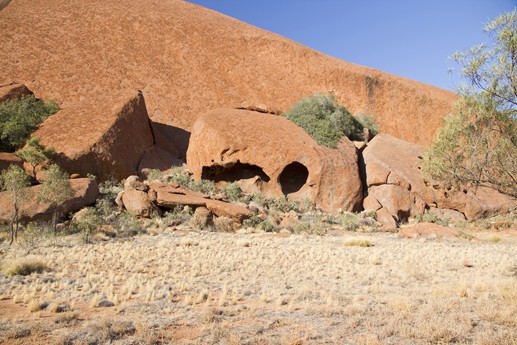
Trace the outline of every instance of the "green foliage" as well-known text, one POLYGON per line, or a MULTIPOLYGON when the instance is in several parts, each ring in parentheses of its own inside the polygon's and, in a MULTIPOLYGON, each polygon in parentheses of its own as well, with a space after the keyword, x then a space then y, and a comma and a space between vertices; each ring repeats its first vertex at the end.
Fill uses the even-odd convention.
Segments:
POLYGON ((348 212, 342 212, 337 215, 337 220, 344 230, 353 231, 357 230, 359 228, 360 224, 358 217, 356 214, 348 212))
POLYGON ((197 181, 193 180, 190 173, 183 167, 175 167, 171 168, 169 173, 167 177, 167 182, 172 182, 178 184, 178 185, 191 190, 211 195, 216 194, 218 190, 213 181, 207 180, 201 180, 197 181))
POLYGON ((223 192, 230 201, 235 202, 240 200, 243 195, 241 188, 235 183, 230 183, 223 188, 223 192))
POLYGON ((435 214, 430 212, 429 210, 425 210, 423 214, 418 214, 414 217, 420 222, 426 222, 435 223, 443 226, 447 226, 448 225, 448 221, 439 217, 439 216, 435 214))
POLYGON ((373 116, 362 113, 357 113, 355 116, 356 120, 361 124, 363 128, 365 128, 369 129, 371 134, 375 136, 379 133, 379 129, 377 125, 374 120, 373 116))
POLYGON ((63 203, 74 195, 74 192, 70 185, 70 182, 68 178, 68 174, 60 169, 59 165, 52 164, 47 171, 44 182, 42 184, 41 190, 39 198, 41 202, 49 203, 53 209, 53 224, 54 232, 56 231, 57 221, 63 203))
POLYGON ((255 228, 264 220, 261 218, 257 215, 250 216, 252 217, 243 220, 242 224, 244 228, 255 228))
POLYGON ((337 102, 333 94, 315 94, 315 95, 304 98, 294 105, 283 115, 288 119, 302 128, 317 141, 317 143, 331 148, 335 148, 339 140, 343 135, 353 140, 362 140, 363 125, 356 119, 351 114, 348 110, 337 102))
POLYGON ((23 202, 30 197, 30 189, 25 187, 30 186, 29 178, 23 169, 16 165, 12 164, 0 174, 0 190, 5 190, 10 196, 11 200, 11 204, 13 207, 13 211, 11 225, 11 232, 10 245, 16 239, 19 228, 19 208, 23 202))
POLYGON ((77 230, 80 232, 85 243, 90 243, 93 232, 101 225, 102 225, 103 221, 99 213, 94 207, 89 207, 84 209, 81 216, 74 224, 77 230))
POLYGON ((20 150, 16 151, 17 155, 32 166, 33 170, 34 177, 36 173, 36 167, 41 164, 47 162, 52 159, 55 154, 53 147, 47 149, 44 145, 40 144, 39 140, 40 139, 32 135, 27 142, 26 147, 20 150))
POLYGON ((427 177, 443 182, 447 185, 464 186, 472 185, 489 187, 517 198, 517 70, 514 65, 517 60, 517 9, 512 12, 501 15, 487 25, 485 31, 495 36, 494 46, 480 45, 476 46, 467 51, 454 53, 453 59, 462 67, 461 71, 469 84, 458 90, 463 97, 458 103, 454 113, 445 119, 445 125, 438 134, 425 156, 423 170, 427 177))
POLYGON ((45 119, 59 110, 59 106, 55 102, 51 101, 47 104, 31 95, 27 95, 20 99, 7 101, 0 104, 0 152, 13 152, 24 144, 26 140, 32 132, 36 130, 38 125, 45 119))

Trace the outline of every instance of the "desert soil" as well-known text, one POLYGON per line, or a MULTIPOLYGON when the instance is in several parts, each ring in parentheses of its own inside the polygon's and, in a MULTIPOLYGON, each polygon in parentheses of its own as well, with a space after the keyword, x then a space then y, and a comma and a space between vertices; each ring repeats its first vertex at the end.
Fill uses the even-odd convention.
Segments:
POLYGON ((0 344, 355 344, 517 344, 517 230, 509 230, 495 234, 479 233, 455 240, 434 238, 402 239, 391 233, 345 233, 324 236, 253 233, 234 234, 193 231, 169 231, 153 236, 149 235, 84 244, 76 236, 62 237, 31 246, 0 244, 1 259, 32 255, 46 262, 51 270, 26 276, 8 277, 0 274, 0 344), (353 240, 366 240, 374 246, 364 247, 345 245, 353 240), (49 304, 45 309, 37 310, 41 302, 49 304))

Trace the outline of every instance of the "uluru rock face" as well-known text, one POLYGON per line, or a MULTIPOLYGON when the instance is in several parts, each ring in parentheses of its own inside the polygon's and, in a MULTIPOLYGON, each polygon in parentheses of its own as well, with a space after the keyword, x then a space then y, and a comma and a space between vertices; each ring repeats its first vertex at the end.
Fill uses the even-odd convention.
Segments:
MULTIPOLYGON (((106 105, 112 100, 113 94, 123 90, 143 90, 151 119, 156 123, 170 125, 189 132, 199 115, 218 107, 236 108, 241 106, 262 107, 284 111, 301 98, 316 92, 333 90, 338 100, 353 112, 362 112, 373 115, 380 126, 381 131, 411 142, 428 144, 457 97, 453 93, 434 87, 335 59, 276 35, 182 0, 68 0, 14 0, 0 11, 0 84, 15 81, 26 84, 39 97, 55 99, 65 110, 79 101, 106 105)), ((89 112, 79 111, 68 115, 79 117, 87 124, 89 112)), ((172 138, 183 145, 184 152, 189 135, 172 138)))
POLYGON ((87 100, 73 104, 48 118, 35 133, 43 145, 54 148, 57 155, 54 159, 60 166, 71 173, 78 173, 83 176, 89 173, 93 174, 103 180, 115 178, 119 180, 136 173, 139 164, 144 152, 154 144, 154 139, 146 109, 145 102, 140 92, 122 92, 111 96, 111 100, 101 99, 97 101, 87 100))
POLYGON ((188 167, 196 179, 202 178, 217 181, 234 182, 238 181, 253 190, 259 190, 270 195, 286 196, 294 200, 311 200, 318 208, 328 211, 334 211, 340 208, 346 210, 355 210, 359 208, 362 199, 361 182, 359 175, 357 152, 354 145, 344 137, 335 150, 320 146, 302 129, 283 117, 246 110, 226 109, 214 109, 200 116, 193 126, 187 157, 188 167))

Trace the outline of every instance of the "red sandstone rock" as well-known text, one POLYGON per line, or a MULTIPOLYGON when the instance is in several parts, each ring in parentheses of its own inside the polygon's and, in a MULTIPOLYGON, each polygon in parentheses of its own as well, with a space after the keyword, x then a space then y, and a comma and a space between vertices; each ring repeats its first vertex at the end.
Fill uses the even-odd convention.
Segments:
POLYGON ((430 239, 442 239, 459 240, 457 233, 453 229, 446 227, 433 223, 419 223, 414 225, 401 228, 398 233, 398 236, 404 238, 417 238, 422 237, 430 239))
POLYGON ((193 128, 187 154, 188 167, 196 180, 202 178, 216 181, 230 181, 245 180, 254 181, 254 188, 270 195, 282 196, 287 195, 289 199, 303 201, 308 198, 319 208, 328 211, 334 211, 340 208, 344 210, 354 210, 359 207, 361 200, 361 182, 359 177, 356 150, 353 144, 347 139, 343 138, 336 149, 332 149, 320 146, 302 129, 283 117, 243 110, 227 109, 217 109, 200 116, 193 128))
POLYGON ((252 216, 253 212, 249 210, 245 207, 234 204, 216 200, 208 199, 206 202, 206 208, 219 217, 227 217, 240 224, 243 220, 252 216))
POLYGON ((33 95, 32 91, 29 90, 25 85, 21 84, 13 83, 9 83, 11 84, 4 85, 0 85, 0 103, 10 100, 14 99, 18 99, 26 95, 33 95))
POLYGON ((123 92, 118 95, 102 99, 103 102, 87 100, 66 107, 44 121, 35 134, 43 145, 48 147, 53 146, 57 154, 55 159, 59 165, 69 172, 79 173, 84 176, 88 173, 92 173, 101 180, 112 179, 121 179, 136 173, 141 158, 146 149, 153 145, 153 137, 142 93, 132 92, 123 92))
MULTIPOLYGON (((442 123, 442 117, 450 111, 456 95, 448 91, 330 57, 285 38, 182 0, 156 1, 127 0, 89 1, 86 7, 83 0, 15 0, 0 12, 0 84, 16 79, 27 84, 39 97, 56 99, 64 109, 83 98, 105 110, 115 91, 129 89, 143 91, 152 121, 189 131, 198 115, 217 107, 235 108, 243 104, 262 105, 257 108, 285 111, 298 100, 317 91, 333 90, 338 100, 354 113, 361 111, 373 115, 382 133, 388 133, 409 141, 424 144, 429 143, 442 123)), ((94 123, 90 118, 95 107, 89 111, 69 113, 83 123, 94 123)))
POLYGON ((8 168, 11 164, 15 164, 21 168, 23 168, 23 162, 21 158, 20 158, 16 155, 12 153, 8 153, 0 152, 0 172, 8 168))
MULTIPOLYGON (((77 211, 95 202, 99 192, 98 186, 96 180, 87 178, 71 179, 70 182, 71 187, 74 191, 74 196, 61 205, 63 213, 66 214, 77 211)), ((30 221, 44 221, 52 219, 53 210, 49 204, 41 203, 37 200, 41 189, 41 185, 29 187, 32 198, 21 205, 20 212, 20 219, 25 222, 30 221)), ((12 206, 10 202, 10 195, 3 191, 0 195, 0 221, 5 223, 10 222, 12 211, 12 206)))
POLYGON ((161 171, 165 171, 169 169, 173 166, 181 166, 184 162, 178 158, 174 157, 174 155, 162 148, 156 145, 154 145, 146 149, 139 163, 138 168, 139 175, 146 178, 150 170, 156 169, 161 171))
MULTIPOLYGON (((374 198, 394 216, 401 212, 413 215, 424 212, 426 207, 435 207, 454 210, 463 213, 469 219, 475 219, 509 211, 517 207, 517 202, 508 197, 488 188, 468 189, 461 191, 449 190, 432 181, 426 184, 421 172, 421 158, 425 151, 425 147, 414 144, 383 134, 375 137, 363 152, 366 174, 366 182, 369 187, 368 198, 374 198), (382 182, 388 173, 385 184, 382 182)), ((369 199, 367 207, 371 208, 374 202, 369 199)))
POLYGON ((133 189, 128 189, 130 190, 125 190, 122 196, 122 202, 128 213, 134 216, 139 217, 150 218, 152 214, 154 208, 148 197, 147 193, 139 190, 133 189))

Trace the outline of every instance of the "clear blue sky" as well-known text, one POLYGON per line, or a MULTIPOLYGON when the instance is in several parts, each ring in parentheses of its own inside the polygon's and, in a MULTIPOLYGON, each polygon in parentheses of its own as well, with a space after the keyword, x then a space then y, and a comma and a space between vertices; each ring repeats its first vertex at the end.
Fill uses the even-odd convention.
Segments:
POLYGON ((457 50, 463 50, 479 43, 490 42, 490 38, 482 31, 484 24, 504 12, 513 10, 517 5, 517 0, 319 0, 187 0, 191 2, 212 9, 261 28, 276 33, 319 51, 346 61, 370 67, 447 89, 453 90, 460 80, 456 64, 448 58, 457 50))

